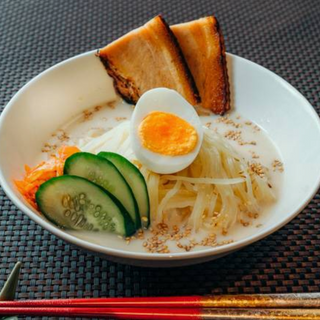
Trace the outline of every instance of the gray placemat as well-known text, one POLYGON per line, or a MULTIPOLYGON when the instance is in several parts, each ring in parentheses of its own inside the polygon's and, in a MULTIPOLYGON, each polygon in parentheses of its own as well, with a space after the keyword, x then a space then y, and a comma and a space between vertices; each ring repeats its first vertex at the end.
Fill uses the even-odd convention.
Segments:
MULTIPOLYGON (((319 114, 320 68, 320 43, 319 39, 320 21, 320 1, 310 1, 211 1, 207 0, 187 1, 123 1, 83 0, 79 1, 1 0, 0 5, 0 105, 2 109, 17 90, 40 72, 60 61, 80 53, 100 47, 161 12, 170 24, 189 20, 213 13, 218 17, 225 36, 227 51, 254 61, 272 70, 295 86, 310 102, 319 114)), ((281 230, 261 241, 227 257, 201 265, 175 269, 147 269, 116 264, 79 250, 50 234, 37 225, 18 210, 0 189, 0 288, 9 271, 17 260, 24 261, 18 293, 18 298, 47 298, 125 296, 180 295, 218 293, 319 292, 320 276, 320 197, 319 192, 305 210, 295 219, 281 230)))

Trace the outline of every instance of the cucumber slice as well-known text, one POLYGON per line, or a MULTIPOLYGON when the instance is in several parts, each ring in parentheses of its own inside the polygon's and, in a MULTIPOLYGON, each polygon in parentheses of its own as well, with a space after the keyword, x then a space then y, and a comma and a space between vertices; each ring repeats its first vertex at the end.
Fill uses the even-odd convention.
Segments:
POLYGON ((90 153, 80 152, 71 156, 66 160, 64 168, 64 174, 79 176, 87 179, 104 188, 117 198, 130 215, 135 224, 137 230, 141 227, 141 223, 137 204, 131 189, 117 168, 109 161, 103 158, 90 153))
POLYGON ((133 164, 121 155, 115 153, 109 152, 101 152, 97 155, 105 158, 114 164, 120 172, 127 182, 131 188, 138 205, 140 215, 143 227, 148 227, 150 224, 150 211, 149 196, 147 186, 144 178, 139 169, 133 164))
POLYGON ((41 212, 53 223, 64 229, 111 232, 124 236, 131 236, 135 231, 135 226, 131 218, 118 200, 102 188, 91 182, 83 178, 75 176, 64 175, 59 177, 52 178, 40 186, 36 194, 36 201, 41 212))

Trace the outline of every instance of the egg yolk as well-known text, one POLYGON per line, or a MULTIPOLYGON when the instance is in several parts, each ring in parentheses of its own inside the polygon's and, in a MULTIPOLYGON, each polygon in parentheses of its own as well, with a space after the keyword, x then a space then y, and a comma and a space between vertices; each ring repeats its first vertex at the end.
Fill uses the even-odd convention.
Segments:
POLYGON ((174 156, 185 155, 191 152, 196 146, 198 139, 197 130, 187 122, 174 114, 156 111, 149 114, 144 118, 139 127, 139 136, 144 147, 149 150, 163 155, 174 156))

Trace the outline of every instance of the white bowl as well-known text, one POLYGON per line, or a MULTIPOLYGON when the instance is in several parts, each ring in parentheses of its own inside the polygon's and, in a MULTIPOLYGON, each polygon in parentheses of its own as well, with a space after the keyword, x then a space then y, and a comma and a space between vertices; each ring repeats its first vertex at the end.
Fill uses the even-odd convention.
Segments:
POLYGON ((85 241, 61 230, 41 216, 26 203, 13 184, 13 180, 22 176, 24 164, 35 165, 39 160, 41 146, 49 139, 51 134, 68 120, 87 108, 99 104, 115 97, 112 82, 99 60, 92 51, 67 60, 43 72, 23 87, 10 101, 1 115, 0 126, 0 182, 5 192, 15 205, 41 226, 57 236, 77 246, 116 261, 136 265, 157 267, 189 265, 215 259, 239 249, 265 237, 280 228, 292 219, 305 207, 315 194, 319 186, 320 178, 320 124, 318 116, 306 99, 288 83, 270 71, 254 63, 234 55, 228 54, 228 65, 233 96, 233 107, 243 116, 255 122, 267 132, 280 151, 285 168, 281 195, 265 223, 252 234, 239 234, 238 241, 223 246, 200 251, 170 254, 154 254, 133 252, 128 250, 119 250, 112 247, 112 243, 107 247, 85 241))

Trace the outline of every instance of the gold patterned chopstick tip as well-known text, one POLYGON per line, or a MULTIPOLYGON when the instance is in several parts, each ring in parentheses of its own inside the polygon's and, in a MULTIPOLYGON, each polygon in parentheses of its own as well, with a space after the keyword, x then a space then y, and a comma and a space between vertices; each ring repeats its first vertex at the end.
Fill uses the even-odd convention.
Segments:
POLYGON ((320 293, 303 293, 295 294, 263 294, 241 295, 226 295, 208 296, 202 297, 200 303, 202 307, 207 308, 320 308, 320 293))
POLYGON ((255 308, 247 309, 218 309, 208 308, 203 310, 199 318, 202 320, 257 320, 255 319, 264 320, 320 320, 320 309, 253 309, 255 308))

